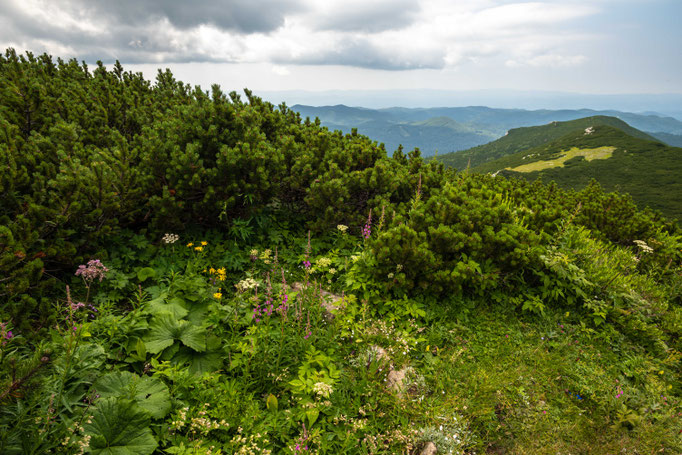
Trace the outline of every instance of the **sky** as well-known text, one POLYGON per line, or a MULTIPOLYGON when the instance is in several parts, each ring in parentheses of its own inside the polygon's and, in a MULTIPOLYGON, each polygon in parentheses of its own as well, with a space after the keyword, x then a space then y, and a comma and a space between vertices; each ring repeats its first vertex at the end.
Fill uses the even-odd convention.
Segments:
POLYGON ((682 0, 547 0, 533 1, 487 0, 216 0, 0 0, 0 46, 93 63, 100 60, 107 64, 119 60, 127 70, 141 71, 149 78, 154 78, 158 68, 170 68, 179 80, 207 88, 215 82, 227 91, 247 88, 257 91, 457 90, 461 91, 494 90, 570 92, 586 94, 682 94, 682 26, 682 0))

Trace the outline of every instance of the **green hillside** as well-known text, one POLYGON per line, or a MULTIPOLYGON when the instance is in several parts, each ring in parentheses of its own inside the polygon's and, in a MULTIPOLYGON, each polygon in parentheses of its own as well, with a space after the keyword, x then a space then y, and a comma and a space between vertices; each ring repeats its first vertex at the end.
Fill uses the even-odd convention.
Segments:
MULTIPOLYGON (((190 455, 344 455, 443 454, 682 454, 682 231, 655 211, 638 208, 629 197, 591 185, 577 191, 535 181, 501 178, 482 173, 458 173, 415 152, 388 154, 371 138, 329 130, 282 105, 273 106, 245 90, 245 96, 188 86, 164 70, 151 82, 117 64, 109 68, 8 51, 0 57, 0 341, 0 455, 190 455)), ((640 153, 618 130, 600 125, 594 136, 563 141, 597 164, 640 153), (588 141, 598 136, 616 147, 628 142, 627 153, 588 141)))
POLYGON ((440 155, 436 158, 447 166, 462 170, 469 166, 473 168, 506 156, 551 142, 573 131, 582 131, 591 126, 608 125, 618 128, 632 136, 644 139, 654 140, 654 138, 630 126, 621 120, 614 117, 604 116, 595 116, 562 122, 552 122, 545 125, 512 129, 503 137, 492 142, 463 151, 440 155))
POLYGON ((580 129, 542 146, 530 148, 478 166, 472 170, 479 172, 495 172, 503 170, 501 174, 533 180, 540 178, 545 182, 554 181, 563 188, 582 189, 594 178, 606 191, 616 191, 630 194, 636 203, 642 207, 647 206, 660 211, 672 219, 682 220, 682 148, 670 147, 660 142, 637 138, 624 133, 621 129, 605 125, 596 126, 590 135, 580 129))

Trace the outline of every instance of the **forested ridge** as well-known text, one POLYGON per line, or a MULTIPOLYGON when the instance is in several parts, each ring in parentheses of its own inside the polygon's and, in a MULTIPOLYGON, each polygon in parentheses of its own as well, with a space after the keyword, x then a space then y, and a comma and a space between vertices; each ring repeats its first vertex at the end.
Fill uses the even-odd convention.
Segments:
POLYGON ((495 161, 526 150, 552 143, 567 135, 582 132, 587 128, 605 125, 619 129, 628 135, 636 138, 648 140, 655 140, 652 136, 634 128, 618 118, 607 116, 590 116, 579 119, 560 122, 554 121, 544 125, 511 129, 502 137, 494 141, 457 153, 449 153, 440 155, 436 158, 448 166, 461 170, 467 167, 475 168, 479 166, 487 166, 495 161))
POLYGON ((629 194, 640 207, 648 207, 658 210, 671 220, 682 220, 682 148, 668 146, 656 140, 635 137, 625 133, 622 129, 603 124, 587 127, 592 131, 588 135, 584 129, 577 129, 543 145, 526 149, 480 165, 473 169, 477 172, 500 172, 512 176, 532 180, 540 178, 547 182, 552 181, 563 188, 582 189, 594 179, 607 191, 617 191, 629 194), (577 156, 567 161, 562 165, 542 167, 542 163, 553 163, 570 151, 584 151, 587 157, 577 156), (589 151, 605 147, 613 151, 609 158, 591 160, 589 151), (516 172, 517 166, 532 165, 543 169, 527 172, 516 172))
POLYGON ((418 150, 392 152, 363 135, 332 132, 282 105, 274 106, 245 91, 245 98, 214 85, 209 93, 176 80, 169 70, 159 72, 153 83, 117 64, 110 69, 8 50, 0 59, 0 307, 2 337, 0 395, 0 453, 179 453, 419 453, 433 444, 441 453, 541 453, 682 450, 679 432, 682 313, 682 236, 677 225, 650 209, 640 210, 629 196, 606 192, 594 181, 580 191, 560 189, 557 185, 450 170, 437 161, 424 162, 418 150))
POLYGON ((443 155, 435 158, 447 166, 462 170, 535 180, 539 178, 546 182, 554 182, 562 188, 580 190, 586 187, 592 180, 596 180, 605 191, 616 191, 629 194, 640 208, 647 207, 658 210, 671 220, 679 220, 682 215, 682 188, 680 181, 682 174, 682 149, 666 145, 650 135, 631 127, 623 121, 613 117, 596 116, 565 122, 554 122, 541 126, 513 129, 504 137, 485 145, 479 146, 459 153, 443 155), (562 164, 562 158, 571 150, 595 150, 602 146, 614 150, 609 159, 594 159, 577 156, 562 164), (535 163, 536 170, 529 169, 530 163, 535 163))

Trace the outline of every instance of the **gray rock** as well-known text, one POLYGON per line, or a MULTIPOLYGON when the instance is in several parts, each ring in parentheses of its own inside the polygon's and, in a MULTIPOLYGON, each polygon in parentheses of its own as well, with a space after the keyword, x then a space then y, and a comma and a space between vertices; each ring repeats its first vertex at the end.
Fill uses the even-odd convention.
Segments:
POLYGON ((437 454, 438 451, 436 445, 432 442, 427 442, 427 443, 420 453, 420 455, 433 455, 437 454))
POLYGON ((407 370, 406 368, 399 370, 391 370, 387 377, 387 387, 399 395, 401 395, 405 388, 405 382, 407 370))

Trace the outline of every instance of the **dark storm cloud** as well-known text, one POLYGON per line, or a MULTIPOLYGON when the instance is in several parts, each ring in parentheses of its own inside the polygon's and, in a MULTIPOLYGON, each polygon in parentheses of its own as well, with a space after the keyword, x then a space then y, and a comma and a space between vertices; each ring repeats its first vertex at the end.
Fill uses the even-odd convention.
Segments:
POLYGON ((376 32, 399 29, 403 28, 413 23, 416 19, 416 15, 420 10, 419 2, 415 0, 384 0, 382 1, 366 2, 360 5, 351 5, 323 14, 316 18, 315 29, 320 30, 352 31, 359 32, 376 32))
POLYGON ((181 29, 188 29, 204 24, 245 34, 258 32, 265 33, 275 30, 283 25, 285 16, 301 10, 302 6, 298 0, 190 0, 122 0, 118 1, 90 0, 76 0, 69 3, 69 8, 84 11, 88 11, 92 14, 103 15, 114 24, 142 25, 151 21, 167 19, 174 27, 181 29))
POLYGON ((397 49, 390 50, 380 49, 367 40, 363 39, 357 39, 349 42, 337 45, 330 49, 297 57, 289 57, 281 56, 277 58, 276 63, 289 64, 332 65, 341 65, 372 69, 389 70, 430 69, 439 69, 445 67, 444 56, 439 52, 423 52, 406 55, 397 49))

